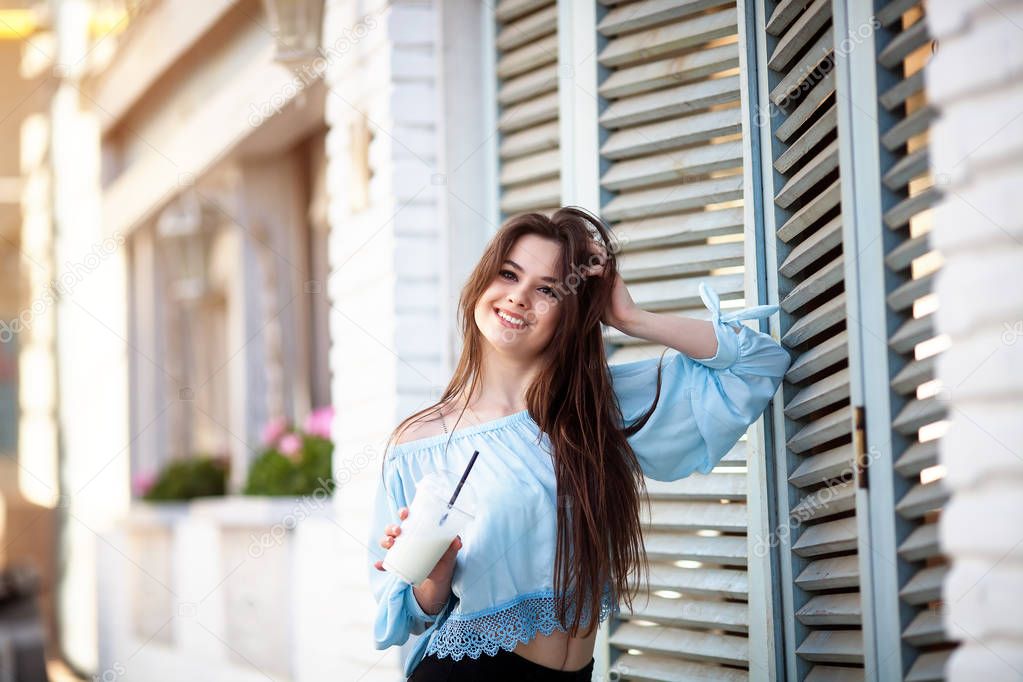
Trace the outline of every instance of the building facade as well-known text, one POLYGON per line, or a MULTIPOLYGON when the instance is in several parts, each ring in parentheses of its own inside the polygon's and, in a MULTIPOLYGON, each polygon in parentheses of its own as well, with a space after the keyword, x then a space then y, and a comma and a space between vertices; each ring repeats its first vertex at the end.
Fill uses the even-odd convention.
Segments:
MULTIPOLYGON (((397 423, 440 396, 459 354, 455 314, 460 286, 502 219, 574 203, 601 213, 621 240, 621 270, 637 303, 650 310, 705 318, 697 287, 702 279, 720 293, 725 308, 778 303, 781 312, 762 326, 792 352, 794 362, 772 407, 712 473, 667 484, 650 481, 644 540, 652 563, 650 591, 599 633, 595 679, 912 680, 1018 679, 1023 663, 1018 621, 1020 544, 1011 523, 1020 511, 1019 394, 1019 210, 1021 70, 1019 3, 813 0, 608 1, 336 0, 303 3, 319 53, 283 59, 285 2, 221 1, 147 4, 109 41, 89 39, 87 3, 61 2, 55 22, 57 81, 47 113, 22 133, 49 141, 25 166, 22 245, 54 242, 53 278, 98 245, 103 249, 93 273, 55 306, 52 376, 60 387, 50 411, 23 409, 18 460, 29 469, 48 472, 71 566, 61 585, 64 651, 80 669, 144 680, 214 672, 225 679, 397 679, 406 651, 374 651, 365 549, 380 532, 368 523, 385 440, 397 423), (246 557, 247 532, 273 529, 290 508, 206 504, 164 514, 130 514, 130 477, 201 452, 224 452, 238 486, 268 417, 300 415, 333 403, 337 493, 278 553, 246 557), (26 415, 57 414, 64 451, 27 446, 50 432, 26 427, 26 415), (40 176, 55 184, 52 202, 29 190, 40 176)), ((652 356, 662 349, 608 331, 611 363, 652 356)))

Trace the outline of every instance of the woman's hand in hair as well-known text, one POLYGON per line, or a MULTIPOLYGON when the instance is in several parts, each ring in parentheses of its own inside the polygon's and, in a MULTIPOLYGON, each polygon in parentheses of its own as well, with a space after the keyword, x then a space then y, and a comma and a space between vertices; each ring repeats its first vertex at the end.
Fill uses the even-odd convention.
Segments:
MULTIPOLYGON (((631 330, 634 326, 634 321, 642 311, 635 303, 631 296, 621 275, 616 270, 614 283, 608 305, 601 318, 603 322, 629 335, 634 335, 631 330)), ((592 255, 585 269, 587 276, 604 276, 607 253, 605 248, 600 244, 594 241, 592 255)))

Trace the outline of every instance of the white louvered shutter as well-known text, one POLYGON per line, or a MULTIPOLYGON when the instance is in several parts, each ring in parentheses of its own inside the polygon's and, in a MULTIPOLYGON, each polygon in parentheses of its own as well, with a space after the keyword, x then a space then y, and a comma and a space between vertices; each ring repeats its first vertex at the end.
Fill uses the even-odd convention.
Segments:
POLYGON ((498 23, 496 40, 497 54, 500 211, 503 218, 512 214, 529 211, 553 212, 561 203, 559 132, 557 7, 554 0, 504 0, 496 6, 495 16, 498 23))
MULTIPOLYGON (((598 31, 606 40, 597 57, 606 70, 598 88, 607 105, 599 119, 605 135, 600 151, 602 162, 603 215, 622 241, 621 271, 635 300, 646 309, 708 319, 696 287, 703 278, 721 295, 723 307, 744 306, 741 114, 736 5, 722 2, 641 0, 634 2, 607 2, 598 15, 598 31)), ((652 505, 644 533, 652 570, 649 600, 642 593, 611 627, 612 679, 661 680, 713 679, 742 681, 748 678, 747 531, 745 444, 743 440, 709 476, 695 475, 671 484, 647 480, 652 505)), ((661 351, 612 331, 608 341, 620 345, 609 361, 616 363, 657 355, 661 351)))
POLYGON ((860 680, 863 662, 854 447, 854 415, 851 406, 838 134, 831 0, 765 1, 766 49, 771 117, 771 147, 774 176, 767 178, 768 202, 773 199, 777 244, 780 303, 784 313, 782 343, 795 354, 785 380, 797 390, 788 392, 784 412, 789 422, 778 476, 779 528, 769 541, 779 543, 785 624, 792 641, 786 644, 798 680, 860 680))
POLYGON ((937 113, 927 101, 924 85, 924 66, 933 51, 922 0, 882 2, 875 15, 885 40, 876 57, 878 68, 892 77, 879 86, 878 107, 892 117, 878 137, 886 160, 881 179, 889 198, 880 229, 891 231, 895 236, 885 254, 886 280, 893 283, 888 289, 885 303, 894 330, 888 341, 889 350, 899 355, 900 368, 888 380, 898 406, 892 421, 894 471, 878 469, 884 462, 871 463, 870 480, 882 475, 894 476, 895 511, 901 522, 896 532, 897 554, 905 569, 905 579, 900 581, 898 598, 912 617, 901 633, 902 642, 909 647, 903 662, 907 681, 944 680, 943 668, 954 646, 943 629, 940 605, 942 581, 948 568, 939 548, 938 517, 949 496, 942 482, 943 470, 938 464, 938 440, 944 431, 947 410, 941 387, 935 380, 935 362, 949 341, 935 336, 936 301, 932 286, 943 259, 930 246, 931 210, 942 194, 931 173, 928 152, 928 130, 937 113))

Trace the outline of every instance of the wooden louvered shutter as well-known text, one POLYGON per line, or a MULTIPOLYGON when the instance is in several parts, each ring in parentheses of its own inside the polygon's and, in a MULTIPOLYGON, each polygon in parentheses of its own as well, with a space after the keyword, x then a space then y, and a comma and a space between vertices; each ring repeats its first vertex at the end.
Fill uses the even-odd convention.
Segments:
POLYGON ((791 680, 861 679, 863 658, 854 444, 854 415, 850 400, 849 362, 841 194, 834 53, 835 44, 831 0, 764 2, 758 4, 758 15, 765 18, 765 32, 756 36, 764 64, 757 65, 761 75, 760 109, 770 126, 763 139, 771 166, 764 166, 766 228, 774 231, 779 297, 782 310, 782 342, 795 356, 786 378, 784 413, 787 422, 777 460, 778 525, 771 537, 762 539, 765 547, 778 547, 786 665, 784 677, 791 680))
POLYGON ((936 337, 934 320, 937 302, 931 290, 942 259, 929 245, 932 207, 942 194, 929 169, 928 130, 937 113, 926 99, 923 68, 933 51, 922 0, 877 2, 871 13, 850 3, 845 15, 849 27, 871 24, 871 37, 862 54, 850 53, 848 68, 850 87, 866 96, 853 98, 859 108, 847 116, 857 141, 841 164, 859 169, 846 194, 856 196, 860 208, 856 233, 860 257, 854 267, 861 294, 856 313, 861 322, 861 352, 857 356, 864 387, 866 442, 871 445, 866 479, 870 524, 860 537, 861 553, 871 574, 871 595, 864 595, 864 611, 878 649, 867 658, 868 674, 879 679, 939 680, 953 646, 943 629, 940 602, 946 566, 939 549, 937 520, 947 497, 938 460, 938 440, 945 429, 946 402, 935 376, 935 361, 949 340, 936 337))
MULTIPOLYGON (((671 2, 644 0, 633 2, 608 2, 598 15, 598 31, 605 40, 597 59, 605 69, 598 93, 607 101, 599 121, 605 137, 601 147, 602 214, 622 241, 621 272, 638 304, 647 309, 708 319, 696 287, 703 278, 719 292, 725 307, 744 304, 743 182, 737 12, 734 4, 702 0, 671 2)), ((669 483, 647 480, 651 507, 644 535, 651 566, 649 600, 643 592, 610 628, 611 679, 672 680, 695 679, 746 680, 748 660, 746 444, 743 440, 712 473, 669 483)), ((656 355, 661 351, 612 331, 607 340, 619 346, 610 359, 613 364, 656 355)))
POLYGON ((554 0, 504 0, 496 6, 495 16, 498 23, 496 43, 497 51, 499 159, 500 212, 503 216, 528 211, 554 212, 561 202, 559 131, 557 7, 554 0))

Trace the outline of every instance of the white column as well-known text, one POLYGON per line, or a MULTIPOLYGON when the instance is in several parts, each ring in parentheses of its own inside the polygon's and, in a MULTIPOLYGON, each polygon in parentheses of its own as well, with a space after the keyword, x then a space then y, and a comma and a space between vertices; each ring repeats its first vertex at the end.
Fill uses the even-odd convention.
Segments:
POLYGON ((928 21, 939 48, 926 69, 928 97, 942 110, 929 138, 934 180, 944 189, 945 199, 935 210, 932 242, 946 260, 936 284, 938 332, 948 337, 949 347, 939 358, 936 371, 949 405, 949 428, 939 443, 939 457, 952 496, 940 519, 940 543, 953 564, 942 588, 944 629, 963 642, 945 667, 948 680, 1019 680, 1023 674, 1023 577, 1023 447, 1023 290, 1019 280, 1023 255, 1023 126, 1018 117, 1023 108, 1023 44, 1018 27, 1023 25, 1023 4, 1003 1, 971 4, 945 0, 928 4, 928 21))

